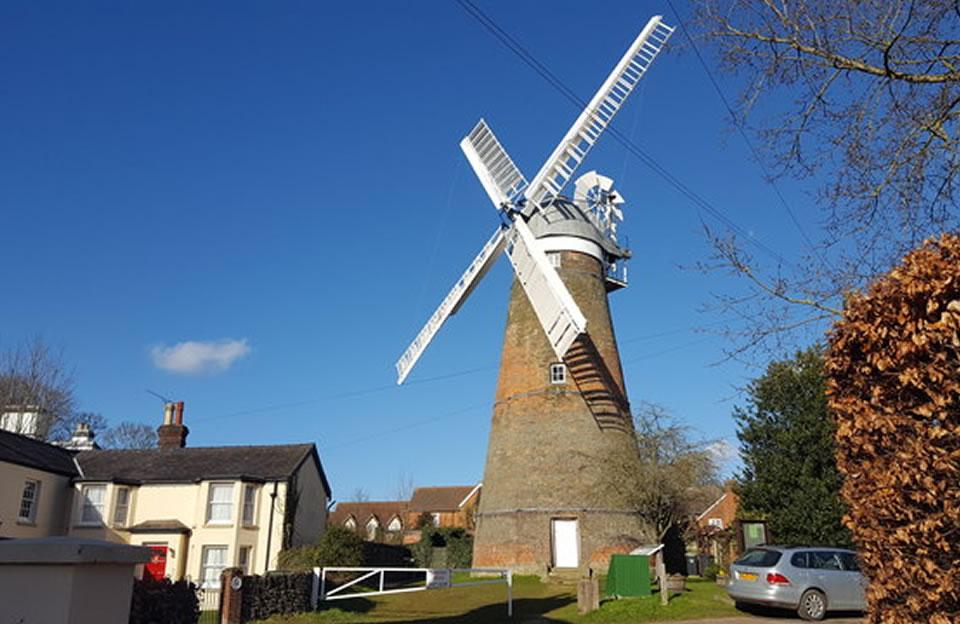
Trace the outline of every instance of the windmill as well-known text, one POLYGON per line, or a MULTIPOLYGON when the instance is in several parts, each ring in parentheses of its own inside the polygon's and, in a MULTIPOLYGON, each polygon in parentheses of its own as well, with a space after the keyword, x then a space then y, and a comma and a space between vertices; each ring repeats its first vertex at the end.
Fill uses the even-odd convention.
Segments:
POLYGON ((446 319, 457 311, 502 252, 510 259, 514 272, 475 541, 474 566, 509 567, 518 572, 543 573, 552 568, 605 567, 611 554, 629 549, 647 536, 622 487, 622 469, 629 471, 636 460, 636 445, 606 294, 626 285, 623 263, 631 253, 617 243, 616 232, 624 200, 613 188, 613 180, 592 171, 577 179, 572 200, 561 194, 569 181, 674 31, 658 16, 652 17, 532 180, 528 182, 483 119, 459 144, 500 216, 500 224, 395 365, 401 384, 446 319))

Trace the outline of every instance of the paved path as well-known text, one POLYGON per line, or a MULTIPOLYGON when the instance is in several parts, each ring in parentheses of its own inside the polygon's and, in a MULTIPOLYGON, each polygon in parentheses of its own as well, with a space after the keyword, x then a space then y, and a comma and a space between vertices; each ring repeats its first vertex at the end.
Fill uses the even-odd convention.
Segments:
MULTIPOLYGON (((729 618, 720 618, 712 620, 696 620, 665 622, 661 624, 704 624, 708 622, 720 624, 754 624, 778 622, 782 624, 789 622, 802 622, 798 616, 785 613, 784 615, 758 616, 760 615, 746 615, 729 618)), ((826 624, 863 624, 866 620, 861 617, 832 617, 828 614, 827 618, 822 621, 826 624)))

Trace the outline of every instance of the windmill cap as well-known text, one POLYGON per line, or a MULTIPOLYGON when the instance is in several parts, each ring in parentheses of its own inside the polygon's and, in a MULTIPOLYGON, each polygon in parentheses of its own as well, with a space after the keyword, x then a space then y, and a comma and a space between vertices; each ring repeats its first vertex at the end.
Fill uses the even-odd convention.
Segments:
POLYGON ((530 229, 538 239, 553 237, 573 237, 596 243, 608 258, 613 260, 630 258, 632 255, 629 249, 621 247, 615 242, 601 233, 591 219, 586 215, 582 209, 565 196, 559 196, 549 207, 534 211, 528 222, 530 229))

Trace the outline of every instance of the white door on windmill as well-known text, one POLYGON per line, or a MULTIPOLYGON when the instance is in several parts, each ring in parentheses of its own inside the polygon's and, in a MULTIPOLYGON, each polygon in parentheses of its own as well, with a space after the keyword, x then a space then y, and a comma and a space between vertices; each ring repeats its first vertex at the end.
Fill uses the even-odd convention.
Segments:
POLYGON ((578 523, 577 519, 555 519, 551 521, 554 562, 554 568, 575 568, 579 566, 578 523))

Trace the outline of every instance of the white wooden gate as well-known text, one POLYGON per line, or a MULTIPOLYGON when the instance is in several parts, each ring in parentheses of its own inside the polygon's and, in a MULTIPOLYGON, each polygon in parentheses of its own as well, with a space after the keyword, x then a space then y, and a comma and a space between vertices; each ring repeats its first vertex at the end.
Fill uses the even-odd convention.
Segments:
POLYGON ((314 571, 314 581, 312 605, 315 609, 318 602, 363 597, 449 588, 503 583, 507 585, 507 615, 512 618, 512 571, 505 569, 437 569, 394 567, 316 567, 314 571), (328 589, 328 577, 329 573, 360 573, 359 577, 332 589, 328 589), (459 582, 453 582, 452 575, 461 572, 488 575, 497 575, 497 578, 459 582), (376 577, 378 589, 369 591, 346 591, 364 580, 376 577), (414 583, 409 582, 410 573, 424 575, 423 581, 414 583), (386 576, 391 573, 395 575, 403 574, 405 579, 389 581, 386 576))

